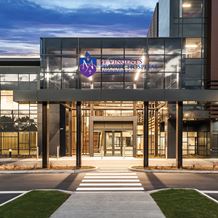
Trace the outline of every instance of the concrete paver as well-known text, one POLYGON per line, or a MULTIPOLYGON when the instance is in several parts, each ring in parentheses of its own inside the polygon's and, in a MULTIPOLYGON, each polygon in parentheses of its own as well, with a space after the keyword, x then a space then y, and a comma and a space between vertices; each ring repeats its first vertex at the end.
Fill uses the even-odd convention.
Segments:
POLYGON ((109 218, 111 217, 116 218, 120 217, 131 218, 163 218, 165 217, 155 202, 150 195, 146 192, 74 192, 62 206, 55 211, 51 218, 109 218))

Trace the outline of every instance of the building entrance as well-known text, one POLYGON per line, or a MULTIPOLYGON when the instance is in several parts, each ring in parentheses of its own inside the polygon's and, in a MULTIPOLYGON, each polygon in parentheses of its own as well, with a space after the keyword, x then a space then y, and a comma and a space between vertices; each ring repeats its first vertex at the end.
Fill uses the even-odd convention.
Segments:
POLYGON ((122 156, 123 150, 122 152, 123 148, 122 137, 122 132, 114 131, 109 131, 105 132, 104 149, 104 155, 107 156, 122 156))
POLYGON ((105 134, 104 141, 104 156, 133 156, 133 149, 132 136, 131 132, 133 131, 105 131, 104 134, 105 134))
POLYGON ((100 131, 100 130, 94 132, 93 144, 94 146, 94 156, 106 156, 111 157, 109 156, 124 157, 132 157, 133 155, 134 148, 133 143, 133 131, 131 130, 106 130, 100 131))

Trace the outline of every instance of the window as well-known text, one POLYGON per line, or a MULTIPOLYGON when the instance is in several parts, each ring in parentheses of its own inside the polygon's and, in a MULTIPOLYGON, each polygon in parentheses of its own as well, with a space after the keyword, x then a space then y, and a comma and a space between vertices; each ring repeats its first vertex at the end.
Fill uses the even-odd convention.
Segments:
POLYGON ((199 38, 187 38, 185 41, 185 52, 186 58, 201 58, 201 52, 202 46, 201 39, 199 38))
POLYGON ((180 17, 201 17, 202 15, 203 9, 203 5, 202 0, 180 0, 180 17))

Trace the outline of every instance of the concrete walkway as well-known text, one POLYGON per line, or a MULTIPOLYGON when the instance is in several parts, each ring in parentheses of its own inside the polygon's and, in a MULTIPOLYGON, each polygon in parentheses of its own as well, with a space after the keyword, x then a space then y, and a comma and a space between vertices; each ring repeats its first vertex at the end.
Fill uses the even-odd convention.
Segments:
MULTIPOLYGON (((127 158, 119 157, 104 157, 103 159, 100 157, 90 157, 82 156, 82 166, 95 166, 99 168, 127 168, 131 166, 142 166, 144 160, 141 158, 125 157, 127 158)), ((0 158, 0 170, 7 170, 23 168, 26 169, 35 169, 41 167, 42 159, 27 158, 29 159, 22 159, 12 158, 14 159, 6 158, 0 158)), ((218 169, 218 158, 213 158, 209 159, 183 159, 183 163, 184 167, 197 168, 214 169, 218 169)), ((56 158, 50 158, 50 165, 55 168, 56 167, 72 167, 76 165, 75 157, 63 157, 58 159, 56 158)), ((177 160, 173 159, 149 158, 149 166, 175 167, 176 165, 176 161, 177 160)))
POLYGON ((155 202, 152 198, 149 193, 142 191, 144 192, 74 192, 62 206, 55 211, 51 218, 125 218, 163 218, 165 217, 155 202))

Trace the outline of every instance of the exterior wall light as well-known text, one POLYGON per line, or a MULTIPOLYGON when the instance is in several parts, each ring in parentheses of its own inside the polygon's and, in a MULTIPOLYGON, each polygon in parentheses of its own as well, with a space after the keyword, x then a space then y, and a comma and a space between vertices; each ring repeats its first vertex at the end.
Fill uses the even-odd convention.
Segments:
POLYGON ((195 44, 186 44, 185 47, 188 48, 197 48, 199 46, 195 44))
POLYGON ((9 158, 12 158, 12 149, 10 147, 9 152, 9 158))
POLYGON ((189 3, 183 3, 182 7, 185 8, 191 8, 193 6, 189 3))

